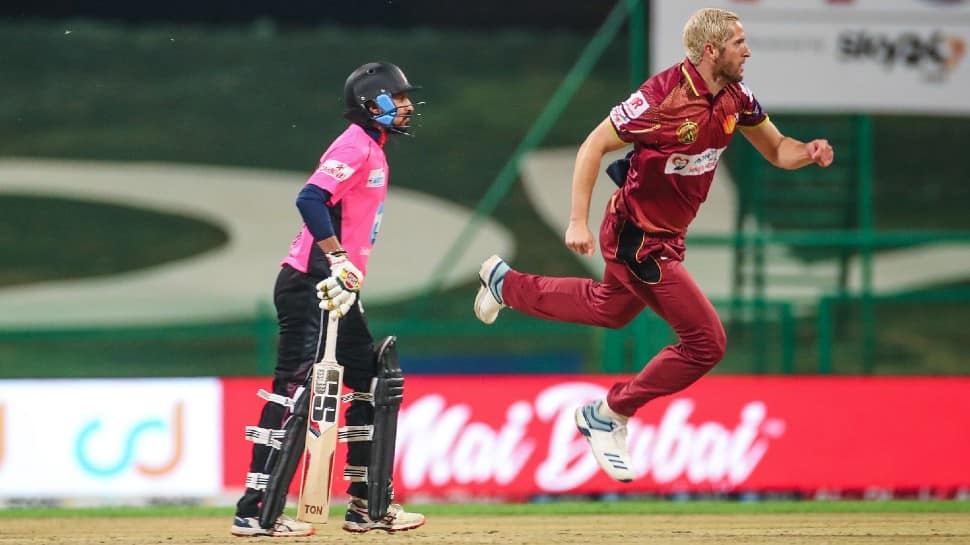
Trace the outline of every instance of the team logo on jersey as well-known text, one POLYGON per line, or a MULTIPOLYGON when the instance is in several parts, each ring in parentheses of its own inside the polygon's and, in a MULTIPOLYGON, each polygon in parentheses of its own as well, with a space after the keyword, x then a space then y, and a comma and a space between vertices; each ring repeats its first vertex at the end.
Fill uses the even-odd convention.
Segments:
POLYGON ((738 115, 736 112, 735 114, 727 116, 722 123, 722 127, 726 135, 727 134, 731 134, 735 131, 738 115))
POLYGON ((639 89, 633 93, 622 104, 623 108, 630 118, 636 118, 640 116, 650 108, 649 104, 646 98, 639 89))
POLYGON ((381 187, 385 185, 385 177, 383 168, 379 168, 370 171, 367 182, 367 187, 381 187))
POLYGON ((347 180, 356 170, 345 163, 335 159, 327 159, 321 164, 317 170, 317 173, 325 174, 335 179, 339 182, 347 180))
POLYGON ((676 131, 676 135, 679 142, 686 145, 693 144, 697 139, 699 128, 698 124, 689 120, 687 120, 679 126, 676 131))

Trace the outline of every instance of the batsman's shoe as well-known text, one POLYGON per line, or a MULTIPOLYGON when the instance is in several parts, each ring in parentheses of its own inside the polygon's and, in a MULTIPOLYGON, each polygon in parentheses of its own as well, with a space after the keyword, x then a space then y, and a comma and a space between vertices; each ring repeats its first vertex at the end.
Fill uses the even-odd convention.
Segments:
POLYGON ((505 275, 510 268, 499 256, 493 255, 484 261, 480 269, 479 276, 481 285, 477 293, 474 304, 474 310, 477 317, 486 324, 490 324, 495 321, 500 310, 506 306, 501 295, 502 286, 505 275))
POLYGON ((278 518, 273 528, 267 530, 259 526, 259 517, 235 517, 231 530, 231 535, 242 537, 269 536, 274 537, 301 537, 313 535, 315 531, 314 527, 308 523, 296 520, 284 514, 278 518))
POLYGON ((576 426, 588 441, 595 459, 604 471, 611 477, 622 482, 631 482, 635 476, 627 446, 627 430, 626 425, 628 418, 615 413, 601 400, 576 409, 575 414, 576 426))
POLYGON ((353 497, 349 501, 343 529, 349 532, 364 533, 373 530, 382 530, 390 533, 415 529, 425 524, 426 520, 423 514, 406 512, 400 504, 391 504, 385 517, 379 520, 369 519, 367 500, 353 497))

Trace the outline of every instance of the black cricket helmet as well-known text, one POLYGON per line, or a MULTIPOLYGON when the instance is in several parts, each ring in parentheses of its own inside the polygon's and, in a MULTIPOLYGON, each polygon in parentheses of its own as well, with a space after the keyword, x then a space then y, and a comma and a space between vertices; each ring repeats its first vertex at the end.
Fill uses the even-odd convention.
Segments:
POLYGON ((404 73, 398 66, 388 62, 372 62, 360 66, 349 75, 344 86, 344 97, 346 109, 345 118, 358 123, 362 123, 372 120, 390 127, 396 114, 396 107, 391 99, 394 95, 420 89, 420 86, 411 85, 404 73), (373 102, 381 109, 382 114, 376 116, 372 115, 367 106, 368 102, 373 102))

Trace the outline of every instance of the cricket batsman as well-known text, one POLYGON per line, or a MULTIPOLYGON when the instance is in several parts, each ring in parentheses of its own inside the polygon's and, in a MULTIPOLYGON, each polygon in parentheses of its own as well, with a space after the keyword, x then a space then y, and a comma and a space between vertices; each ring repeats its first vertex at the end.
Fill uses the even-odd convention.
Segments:
POLYGON ((382 387, 381 368, 397 368, 396 339, 389 337, 376 346, 358 296, 364 283, 368 260, 379 232, 389 180, 389 166, 383 148, 389 137, 409 134, 415 107, 408 96, 415 90, 399 67, 386 61, 362 64, 347 77, 343 92, 349 126, 329 145, 295 201, 304 224, 281 264, 273 295, 279 323, 279 346, 271 393, 260 394, 266 400, 258 426, 247 427, 247 439, 254 443, 245 492, 238 502, 230 533, 237 536, 299 537, 314 534, 313 525, 282 514, 289 485, 307 433, 307 385, 309 369, 320 359, 327 314, 336 312, 340 318, 335 357, 343 367, 343 384, 353 392, 344 396, 346 425, 339 438, 349 444, 344 474, 350 497, 342 529, 359 533, 377 529, 392 532, 414 529, 426 523, 423 515, 406 511, 393 500, 390 472, 393 462, 393 440, 396 429, 396 410, 375 422, 375 409, 391 391, 398 406, 404 378, 396 376, 393 388, 382 387), (385 502, 378 518, 372 518, 368 503, 373 497, 385 502), (390 452, 391 460, 379 459, 373 452, 390 452))

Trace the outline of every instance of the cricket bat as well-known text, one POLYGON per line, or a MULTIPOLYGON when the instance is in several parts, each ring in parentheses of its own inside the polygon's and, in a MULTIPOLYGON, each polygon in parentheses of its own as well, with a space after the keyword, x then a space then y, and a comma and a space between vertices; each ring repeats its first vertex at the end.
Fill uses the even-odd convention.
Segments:
POLYGON ((313 366, 304 460, 297 519, 311 523, 327 523, 331 497, 331 485, 338 432, 338 419, 343 368, 336 360, 336 344, 339 319, 335 313, 331 312, 328 319, 323 359, 313 366))

